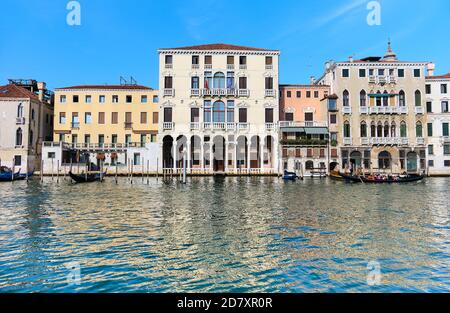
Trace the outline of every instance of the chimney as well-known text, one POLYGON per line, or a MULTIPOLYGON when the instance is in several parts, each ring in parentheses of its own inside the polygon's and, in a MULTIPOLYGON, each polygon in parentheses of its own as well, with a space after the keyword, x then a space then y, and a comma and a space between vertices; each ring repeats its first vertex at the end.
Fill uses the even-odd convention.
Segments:
POLYGON ((310 79, 310 84, 313 85, 317 82, 316 81, 315 76, 311 76, 310 79))
POLYGON ((348 60, 349 60, 350 63, 353 63, 353 56, 349 56, 348 60))
POLYGON ((428 76, 434 76, 435 64, 433 63, 429 63, 427 64, 428 76))
POLYGON ((38 82, 37 84, 39 95, 39 99, 42 103, 44 100, 44 93, 46 89, 46 83, 44 82, 38 82))

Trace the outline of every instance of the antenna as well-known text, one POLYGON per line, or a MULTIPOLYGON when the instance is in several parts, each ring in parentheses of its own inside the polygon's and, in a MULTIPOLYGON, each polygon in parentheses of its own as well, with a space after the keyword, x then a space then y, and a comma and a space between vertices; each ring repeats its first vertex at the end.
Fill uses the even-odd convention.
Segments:
POLYGON ((137 81, 131 76, 130 77, 130 84, 133 85, 137 85, 137 81))
POLYGON ((120 76, 120 85, 127 85, 128 84, 126 79, 124 77, 120 76))

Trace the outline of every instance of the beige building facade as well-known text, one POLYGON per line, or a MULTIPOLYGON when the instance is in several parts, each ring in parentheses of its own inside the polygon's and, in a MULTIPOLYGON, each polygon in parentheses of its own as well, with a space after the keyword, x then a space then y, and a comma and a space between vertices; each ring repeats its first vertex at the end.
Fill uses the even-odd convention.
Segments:
POLYGON ((185 159, 188 173, 224 173, 228 174, 247 173, 275 173, 278 167, 278 143, 277 126, 279 118, 278 79, 278 65, 279 51, 222 44, 212 44, 197 46, 159 49, 160 118, 159 129, 159 138, 164 168, 171 171, 179 171, 182 167, 185 159))
POLYGON ((330 85, 329 114, 331 120, 335 121, 334 132, 330 129, 330 140, 337 143, 339 150, 339 168, 350 171, 359 170, 375 172, 390 172, 394 173, 413 172, 426 170, 426 129, 427 113, 425 107, 425 77, 429 62, 411 62, 398 60, 389 43, 387 51, 384 57, 369 57, 358 60, 351 58, 344 62, 327 62, 324 75, 318 80, 318 84, 330 85))

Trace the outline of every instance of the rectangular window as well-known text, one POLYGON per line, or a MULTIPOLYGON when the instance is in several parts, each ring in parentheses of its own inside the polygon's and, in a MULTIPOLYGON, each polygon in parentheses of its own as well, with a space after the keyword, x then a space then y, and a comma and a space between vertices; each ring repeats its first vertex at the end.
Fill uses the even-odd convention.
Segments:
POLYGON ((98 143, 100 144, 104 144, 104 136, 105 135, 101 134, 99 135, 98 136, 98 143))
POLYGON ((294 113, 285 113, 285 121, 293 121, 294 119, 294 113))
POLYGON ((140 153, 134 153, 133 162, 133 164, 137 166, 140 165, 141 165, 141 160, 140 153))
POLYGON ((157 135, 155 134, 151 134, 151 142, 153 143, 157 141, 157 135))
POLYGON ((148 98, 147 95, 142 95, 141 98, 141 103, 147 103, 148 102, 148 98))
POLYGON ((297 91, 296 93, 296 97, 299 98, 301 98, 301 91, 297 91))
POLYGON ((131 95, 127 95, 126 98, 126 103, 132 103, 132 96, 131 95))
POLYGON ((191 89, 199 89, 199 78, 198 76, 195 76, 191 77, 191 89))
POLYGON ((247 65, 247 57, 245 56, 240 56, 239 59, 239 64, 242 65, 247 65))
POLYGON ((59 123, 61 124, 65 124, 66 122, 66 113, 64 112, 60 112, 59 117, 59 123))
POLYGON ((287 98, 291 98, 291 91, 287 91, 286 94, 287 98))
POLYGON ((444 155, 450 155, 450 145, 448 144, 444 144, 443 147, 443 151, 444 155))
POLYGON ((430 155, 434 155, 434 146, 432 145, 428 145, 428 154, 430 155))
POLYGON ((166 76, 164 79, 164 88, 167 89, 172 89, 173 87, 173 80, 172 76, 166 76))
POLYGON ((98 119, 99 124, 105 124, 105 113, 103 112, 99 112, 98 119))
POLYGON ((448 101, 442 101, 441 104, 442 113, 447 113, 449 112, 449 108, 448 101))
POLYGON ((266 77, 265 80, 265 89, 268 90, 272 90, 273 88, 273 77, 266 77))
POLYGON ((265 64, 270 66, 273 65, 273 60, 272 56, 266 56, 265 60, 265 64))
POLYGON ((447 84, 441 84, 441 93, 443 94, 447 94, 447 84))
POLYGON ((86 95, 85 98, 85 102, 87 103, 91 103, 92 102, 92 98, 91 95, 86 95))
POLYGON ((78 142, 78 135, 77 134, 73 134, 72 137, 72 144, 77 144, 78 142))
POLYGON ((114 103, 118 103, 119 102, 119 98, 118 95, 113 95, 112 98, 112 102, 114 103))
POLYGON ((127 124, 131 124, 132 122, 132 112, 125 112, 125 123, 127 124))
POLYGON ((449 136, 449 123, 442 123, 442 136, 449 136))
POLYGON ((153 117, 152 115, 153 120, 153 124, 158 124, 159 120, 159 113, 157 112, 153 112, 153 117))
POLYGON ((14 165, 17 166, 21 166, 22 164, 21 160, 22 160, 21 156, 16 155, 15 157, 14 155, 14 165))
POLYGON ((306 91, 306 98, 311 98, 311 91, 306 91))
POLYGON ((147 124, 147 112, 141 112, 140 115, 140 123, 143 124, 147 124))
POLYGON ((304 116, 305 122, 312 122, 313 120, 313 113, 309 112, 305 113, 304 112, 304 116))
POLYGON ((239 108, 239 123, 247 123, 247 108, 239 108))
POLYGON ((116 134, 112 134, 111 139, 111 143, 116 144, 118 143, 118 135, 116 134))
POLYGON ((419 69, 414 69, 414 77, 416 78, 421 77, 421 70, 419 69))
POLYGON ((234 122, 234 101, 232 100, 228 100, 227 103, 227 122, 234 122))
POLYGON ((85 112, 85 124, 91 124, 92 122, 92 117, 90 112, 85 112))
POLYGON ((159 101, 159 97, 156 95, 154 95, 153 98, 153 103, 158 103, 159 101))
POLYGON ((432 137, 433 135, 433 124, 431 123, 427 123, 427 131, 428 137, 432 137))
POLYGON ((130 134, 126 134, 125 137, 125 142, 126 144, 130 144, 131 142, 131 135, 130 134))
POLYGON ((234 56, 227 56, 227 65, 234 65, 234 56))
POLYGON ((239 77, 239 89, 247 89, 247 77, 239 77))
POLYGON ((272 108, 266 108, 265 111, 265 122, 268 123, 273 123, 274 119, 273 112, 274 114, 274 112, 272 108))
POLYGON ((84 139, 84 143, 86 144, 90 144, 91 140, 89 139, 91 138, 89 134, 85 134, 84 139))
POLYGON ((60 98, 60 102, 62 103, 66 103, 66 95, 61 95, 60 98))
POLYGON ((48 152, 47 158, 50 159, 55 159, 56 155, 55 152, 48 152))
POLYGON ((209 100, 205 100, 204 103, 204 108, 203 112, 204 116, 203 121, 206 123, 210 123, 211 121, 211 110, 212 112, 211 105, 211 101, 209 100))
POLYGON ((112 112, 111 115, 111 124, 118 124, 118 112, 112 112))
POLYGON ((145 134, 141 134, 140 137, 140 141, 141 145, 145 145, 145 144, 147 141, 147 135, 145 134))
POLYGON ((359 77, 361 78, 366 77, 366 70, 364 69, 359 69, 359 77))
POLYGON ((74 103, 78 103, 79 101, 79 96, 77 95, 73 95, 73 101, 74 103))
POLYGON ((330 124, 336 124, 337 120, 337 115, 335 114, 330 114, 330 124))
POLYGON ((164 108, 164 122, 168 123, 172 122, 172 108, 164 108))
POLYGON ((99 103, 105 103, 105 96, 104 95, 100 95, 99 98, 99 103))
POLYGON ((385 74, 385 70, 383 69, 378 69, 378 76, 384 76, 385 74))
POLYGON ((198 55, 194 55, 193 57, 192 55, 192 65, 199 65, 199 57, 198 55))
POLYGON ((173 56, 171 55, 165 55, 165 64, 168 65, 172 65, 173 63, 173 56))
POLYGON ((191 108, 191 123, 198 123, 199 121, 199 108, 191 108))
POLYGON ((398 69, 398 77, 399 77, 403 78, 404 76, 404 69, 398 69))
POLYGON ((427 113, 432 113, 432 102, 426 102, 427 113))
POLYGON ((319 98, 319 91, 314 91, 314 98, 319 98))
POLYGON ((444 160, 444 166, 446 167, 450 167, 450 160, 444 160))
POLYGON ((342 77, 347 78, 349 77, 349 69, 342 69, 342 77))
POLYGON ((430 167, 434 167, 434 160, 428 160, 428 166, 430 167))
POLYGON ((205 65, 212 65, 212 56, 210 55, 208 55, 204 57, 204 61, 205 65))
POLYGON ((431 94, 431 85, 430 84, 426 84, 425 86, 425 90, 426 94, 431 94))

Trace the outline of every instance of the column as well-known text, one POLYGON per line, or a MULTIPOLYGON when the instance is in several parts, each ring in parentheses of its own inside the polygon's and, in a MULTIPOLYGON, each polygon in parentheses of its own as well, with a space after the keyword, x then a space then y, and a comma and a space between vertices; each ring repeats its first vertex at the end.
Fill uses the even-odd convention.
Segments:
POLYGON ((262 174, 264 171, 264 151, 265 147, 264 142, 264 138, 263 141, 260 142, 260 170, 262 174))
POLYGON ((251 140, 249 140, 247 144, 247 171, 250 172, 251 162, 251 158, 250 160, 251 154, 251 140))
POLYGON ((235 157, 234 164, 234 168, 235 174, 237 174, 237 170, 238 166, 237 168, 238 158, 238 142, 236 139, 236 142, 234 144, 234 153, 235 157))
POLYGON ((204 158, 205 157, 204 154, 204 145, 203 138, 201 138, 200 143, 200 166, 203 171, 205 165, 204 158))
POLYGON ((224 138, 225 143, 224 158, 225 159, 224 162, 224 168, 226 174, 228 170, 228 141, 224 138))
POLYGON ((192 150, 191 144, 188 140, 187 142, 187 172, 190 173, 191 169, 191 159, 192 153, 191 148, 192 150))
POLYGON ((173 164, 173 172, 175 175, 177 167, 176 161, 177 159, 177 155, 176 151, 177 145, 176 140, 173 140, 172 150, 173 164))
MULTIPOLYGON (((209 144, 209 169, 212 174, 213 172, 213 144, 211 141, 209 144)), ((210 141, 212 139, 211 137, 210 141)))

